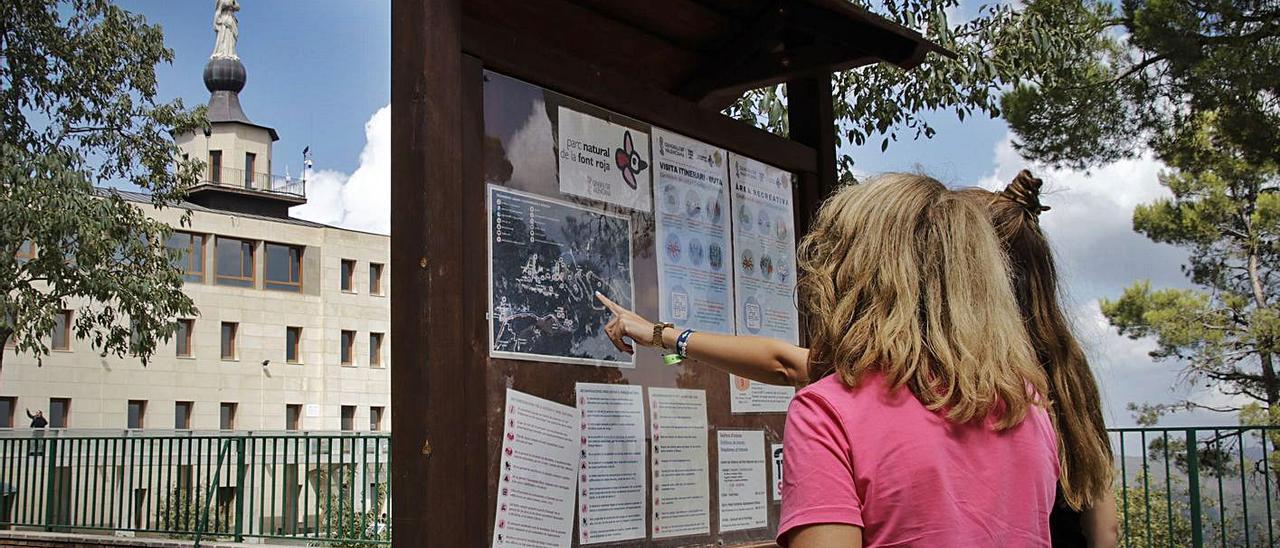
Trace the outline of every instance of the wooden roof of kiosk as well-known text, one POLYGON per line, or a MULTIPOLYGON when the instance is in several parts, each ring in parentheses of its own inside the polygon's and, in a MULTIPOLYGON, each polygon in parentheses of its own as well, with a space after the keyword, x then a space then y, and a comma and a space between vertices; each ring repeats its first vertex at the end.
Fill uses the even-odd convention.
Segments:
POLYGON ((797 227, 803 227, 816 205, 836 185, 836 151, 830 73, 884 61, 910 70, 932 53, 952 55, 914 32, 842 0, 392 0, 392 304, 393 536, 395 546, 487 547, 493 515, 490 431, 494 385, 486 379, 487 357, 486 221, 483 173, 483 70, 493 70, 794 172, 797 227), (747 90, 775 84, 787 84, 790 140, 726 117, 719 111, 747 90))

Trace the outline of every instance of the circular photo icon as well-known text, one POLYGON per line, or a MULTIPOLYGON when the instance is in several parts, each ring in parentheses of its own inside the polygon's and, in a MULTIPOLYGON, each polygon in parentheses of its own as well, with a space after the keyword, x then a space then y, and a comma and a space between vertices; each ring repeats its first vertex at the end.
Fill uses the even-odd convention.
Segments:
POLYGON ((779 282, 786 282, 791 277, 792 271, 792 262, 789 258, 785 257, 777 261, 776 267, 776 274, 779 282))
POLYGON ((774 268, 773 259, 767 255, 762 255, 758 265, 761 276, 766 280, 771 279, 774 273, 774 268))
POLYGON ((790 236, 790 228, 788 223, 780 220, 780 221, 776 223, 776 235, 779 240, 787 240, 790 236))
POLYGON ((706 258, 706 250, 703 243, 698 238, 692 238, 687 245, 687 255, 689 264, 696 266, 702 266, 706 258))
POLYGON ((663 211, 672 214, 677 214, 679 211, 679 200, 678 191, 675 185, 669 184, 663 188, 663 211))
POLYGON ((737 214, 737 224, 743 232, 749 232, 753 224, 754 219, 751 210, 744 204, 739 206, 737 214))
POLYGON ((744 274, 754 274, 756 265, 753 251, 749 249, 744 249, 740 255, 740 265, 741 269, 744 274))
POLYGON ((711 243, 708 247, 708 261, 711 268, 716 271, 722 270, 723 266, 723 251, 721 245, 718 243, 711 243))
POLYGON ((766 236, 773 233, 773 222, 766 209, 761 209, 757 215, 756 226, 758 233, 766 236))
POLYGON ((679 238, 676 234, 672 233, 667 238, 665 244, 665 251, 670 262, 677 263, 680 261, 682 253, 682 245, 679 238))
POLYGON ((701 194, 693 190, 687 190, 685 196, 684 205, 686 217, 692 220, 700 219, 702 215, 704 206, 704 201, 701 194))
POLYGON ((747 392, 750 388, 750 379, 742 377, 734 376, 734 384, 736 389, 740 392, 747 392))
POLYGON ((717 225, 721 224, 723 221, 723 213, 719 195, 718 194, 712 196, 708 199, 706 212, 711 222, 717 225))

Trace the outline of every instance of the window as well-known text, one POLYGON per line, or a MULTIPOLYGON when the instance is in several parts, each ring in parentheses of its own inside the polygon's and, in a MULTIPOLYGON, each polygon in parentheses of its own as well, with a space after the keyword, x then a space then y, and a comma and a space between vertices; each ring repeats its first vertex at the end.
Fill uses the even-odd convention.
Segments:
POLYGON ((51 347, 55 350, 70 350, 72 312, 69 310, 64 310, 57 313, 54 318, 55 324, 51 336, 51 347))
POLYGON ((209 161, 210 181, 214 183, 222 183, 222 150, 209 150, 209 161))
POLYGON ((35 258, 36 254, 35 249, 35 244, 30 240, 23 240, 15 254, 15 257, 19 263, 24 263, 35 258))
POLYGON ((221 359, 226 360, 234 360, 237 356, 237 351, 238 323, 230 322, 221 322, 221 359))
POLYGON ((266 260, 265 269, 265 287, 268 289, 298 292, 302 290, 301 279, 301 263, 302 247, 271 243, 265 243, 264 250, 266 260))
POLYGON ((174 428, 178 430, 186 430, 191 428, 191 418, 193 402, 187 401, 177 401, 175 404, 175 423, 174 428))
POLYGON ((190 319, 180 319, 177 321, 176 342, 176 355, 179 357, 192 357, 192 336, 194 325, 194 320, 190 319))
POLYGON ((127 429, 140 429, 144 428, 144 421, 147 402, 144 400, 129 400, 127 406, 127 429))
POLYGON ((16 397, 0 397, 0 428, 14 428, 15 413, 16 405, 16 397))
POLYGON ((254 153, 246 153, 244 168, 244 184, 246 189, 250 189, 254 188, 253 183, 254 174, 255 170, 256 156, 254 153))
POLYGON ((340 345, 341 344, 340 356, 342 365, 351 365, 353 362, 353 348, 355 336, 355 331, 342 330, 341 333, 340 345))
POLYGON ((370 408, 370 431, 377 432, 381 430, 383 410, 384 408, 380 406, 374 406, 370 408))
POLYGON ((369 340, 369 365, 372 367, 381 367, 382 363, 381 359, 383 334, 381 333, 370 333, 369 340))
POLYGON ((383 295, 381 281, 383 270, 383 264, 375 263, 370 263, 369 268, 369 294, 374 295, 383 295))
POLYGON ((285 421, 286 425, 286 430, 293 431, 300 430, 300 422, 302 410, 302 404, 287 404, 285 421))
POLYGON ((356 264, 354 260, 349 260, 345 259, 341 261, 341 290, 345 292, 355 292, 354 285, 354 273, 356 264))
POLYGON ((286 363, 300 363, 300 344, 302 329, 301 327, 287 327, 286 334, 286 363))
POLYGON ((50 428, 66 428, 69 422, 69 413, 71 402, 71 398, 51 398, 50 400, 48 420, 50 428))
POLYGON ((237 403, 229 402, 224 402, 220 404, 220 430, 235 430, 235 423, 237 407, 237 403))
POLYGON ((354 430, 354 424, 355 406, 344 406, 341 407, 341 430, 346 431, 350 431, 354 430))
POLYGON ((255 282, 254 265, 254 243, 249 241, 218 236, 216 240, 216 257, 217 283, 221 285, 227 285, 243 287, 253 287, 255 282))
POLYGON ((205 274, 204 267, 204 253, 205 239, 204 235, 181 232, 175 232, 167 239, 166 244, 172 263, 183 275, 184 281, 203 283, 205 274))

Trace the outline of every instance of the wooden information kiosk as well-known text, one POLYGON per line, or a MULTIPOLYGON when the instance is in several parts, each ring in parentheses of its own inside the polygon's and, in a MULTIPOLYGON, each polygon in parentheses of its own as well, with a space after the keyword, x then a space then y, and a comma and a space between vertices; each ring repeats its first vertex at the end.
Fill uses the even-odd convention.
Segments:
POLYGON ((609 315, 591 297, 598 290, 649 318, 720 331, 757 333, 799 340, 801 330, 794 308, 794 244, 820 199, 837 185, 831 73, 880 61, 911 69, 931 53, 948 54, 915 33, 841 0, 393 0, 392 271, 393 536, 396 547, 547 546, 769 546, 779 521, 774 450, 781 446, 787 393, 690 362, 667 365, 659 354, 639 348, 634 358, 609 346, 601 330, 609 315), (790 138, 779 137, 725 116, 720 111, 748 89, 786 83, 790 138))

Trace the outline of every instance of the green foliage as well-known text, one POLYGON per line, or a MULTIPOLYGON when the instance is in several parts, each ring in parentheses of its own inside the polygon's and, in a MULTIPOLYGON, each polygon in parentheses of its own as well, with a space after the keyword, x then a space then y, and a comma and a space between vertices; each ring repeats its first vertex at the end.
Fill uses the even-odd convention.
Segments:
POLYGON ((11 339, 19 352, 43 356, 49 351, 45 340, 60 309, 75 308, 74 336, 86 340, 103 355, 136 355, 145 363, 159 342, 172 335, 175 316, 194 314, 193 302, 180 291, 182 279, 162 247, 170 227, 147 217, 142 208, 96 186, 122 180, 147 190, 156 209, 176 204, 196 179, 201 162, 180 157, 170 135, 200 129, 205 123, 202 111, 188 111, 180 101, 157 102, 154 65, 174 59, 172 51, 164 47, 161 28, 104 0, 7 0, 0 9, 0 187, 0 339, 11 339), (35 258, 16 256, 34 243, 35 258))
POLYGON ((339 466, 331 473, 325 470, 317 470, 315 478, 317 489, 317 510, 325 515, 326 529, 321 533, 328 539, 315 541, 311 545, 338 548, 373 548, 382 545, 391 540, 390 522, 386 519, 388 487, 387 483, 377 483, 375 493, 365 493, 366 487, 353 484, 356 470, 349 466, 339 466), (361 501, 367 495, 369 499, 367 503, 361 505, 361 501), (320 486, 328 486, 327 492, 322 490, 320 486))
POLYGON ((159 502, 154 527, 165 532, 165 537, 177 539, 195 539, 197 531, 204 531, 200 536, 206 540, 230 534, 232 530, 232 520, 228 511, 218 508, 216 504, 210 501, 206 490, 198 487, 193 489, 187 488, 172 488, 159 502), (203 522, 208 505, 208 524, 203 522))
POLYGON ((1213 112, 1231 132, 1223 135, 1247 163, 1266 162, 1280 152, 1280 118, 1275 91, 1280 84, 1280 10, 1272 2, 1219 0, 1189 2, 1181 0, 1134 0, 1118 3, 1120 13, 1091 21, 1089 25, 1102 24, 1093 42, 1077 42, 1082 48, 1055 68, 1022 82, 1002 100, 1022 152, 1038 160, 1081 167, 1106 163, 1150 147, 1163 157, 1165 141, 1195 123, 1196 118, 1213 112))
POLYGON ((1196 289, 1153 289, 1144 280, 1127 289, 1119 299, 1101 301, 1102 312, 1119 332, 1135 338, 1153 336, 1158 346, 1151 354, 1156 360, 1172 360, 1184 366, 1191 379, 1220 387, 1227 393, 1244 395, 1271 406, 1280 402, 1280 385, 1273 360, 1280 338, 1280 309, 1274 299, 1280 282, 1280 222, 1280 201, 1277 197, 1277 164, 1272 161, 1253 161, 1226 136, 1232 133, 1221 117, 1207 113, 1196 118, 1161 146, 1172 171, 1162 174, 1160 180, 1173 196, 1137 207, 1134 213, 1134 229, 1152 240, 1185 248, 1190 252, 1184 271, 1196 289))
MULTIPOLYGON (((974 116, 1000 117, 1002 91, 1069 63, 1081 63, 1084 55, 1110 43, 1099 34, 1111 17, 1112 6, 1105 2, 1070 0, 1034 0, 1024 5, 996 1, 978 7, 976 17, 964 23, 953 23, 947 12, 959 8, 960 0, 911 0, 879 2, 857 0, 853 3, 915 30, 956 54, 955 58, 930 53, 922 64, 909 72, 884 63, 837 73, 833 78, 834 110, 839 144, 860 146, 871 143, 883 151, 900 137, 931 138, 936 132, 929 119, 954 114, 959 120, 974 116)), ((750 91, 727 109, 727 113, 784 136, 788 130, 783 86, 750 91)), ((847 153, 840 158, 842 180, 850 180, 853 160, 847 153)))
POLYGON ((1163 482, 1150 481, 1152 485, 1162 487, 1144 491, 1143 486, 1147 476, 1140 475, 1125 489, 1116 488, 1117 515, 1121 528, 1120 545, 1139 548, 1177 546, 1185 544, 1192 535, 1192 526, 1189 518, 1190 512, 1185 484, 1179 480, 1173 497, 1169 497, 1163 488, 1163 482), (1150 527, 1146 521, 1148 512, 1151 517, 1150 527), (1126 510, 1129 519, 1126 523, 1126 510))

